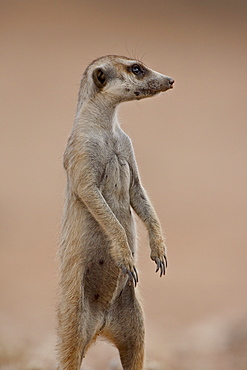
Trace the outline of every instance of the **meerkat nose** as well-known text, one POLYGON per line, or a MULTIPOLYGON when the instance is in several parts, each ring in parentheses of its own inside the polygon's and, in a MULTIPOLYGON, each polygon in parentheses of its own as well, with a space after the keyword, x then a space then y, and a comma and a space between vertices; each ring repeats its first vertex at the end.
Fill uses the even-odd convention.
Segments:
POLYGON ((174 79, 170 78, 169 77, 168 81, 170 85, 170 87, 173 87, 174 81, 175 83, 174 79))

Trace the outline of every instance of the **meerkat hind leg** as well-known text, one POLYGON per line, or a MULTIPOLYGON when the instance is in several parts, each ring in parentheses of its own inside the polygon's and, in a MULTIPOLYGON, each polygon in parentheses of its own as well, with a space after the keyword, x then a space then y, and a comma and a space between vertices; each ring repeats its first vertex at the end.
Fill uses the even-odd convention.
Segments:
POLYGON ((143 370, 144 362, 144 323, 142 309, 135 295, 134 289, 133 285, 126 287, 114 303, 114 306, 110 313, 110 321, 106 330, 106 337, 118 348, 123 370, 143 370))
MULTIPOLYGON (((58 370, 80 370, 83 359, 88 349, 95 341, 99 332, 102 319, 103 315, 96 310, 93 314, 91 310, 84 308, 85 309, 81 309, 81 314, 78 320, 75 321, 78 317, 70 311, 70 315, 62 315, 62 319, 59 326, 59 333, 60 339, 57 346, 57 351, 59 363, 58 370)), ((84 300, 84 305, 87 300, 84 300)))

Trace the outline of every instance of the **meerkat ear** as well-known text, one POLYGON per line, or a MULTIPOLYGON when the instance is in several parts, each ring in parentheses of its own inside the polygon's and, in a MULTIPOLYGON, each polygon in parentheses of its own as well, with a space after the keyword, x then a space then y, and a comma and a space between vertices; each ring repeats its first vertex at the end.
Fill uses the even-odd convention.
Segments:
POLYGON ((98 88, 101 88, 105 86, 107 82, 106 74, 102 68, 96 68, 93 72, 92 76, 95 84, 98 88))

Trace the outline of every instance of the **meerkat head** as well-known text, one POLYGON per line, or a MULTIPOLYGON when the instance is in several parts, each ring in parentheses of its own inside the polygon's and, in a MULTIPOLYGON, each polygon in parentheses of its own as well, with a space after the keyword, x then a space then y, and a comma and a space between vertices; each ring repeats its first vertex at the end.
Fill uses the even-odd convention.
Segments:
POLYGON ((90 99, 99 97, 101 99, 111 100, 114 105, 124 101, 138 100, 158 94, 172 88, 174 83, 173 79, 167 76, 154 71, 146 67, 142 62, 125 57, 109 55, 96 60, 89 65, 84 74, 81 85, 81 95, 90 99))

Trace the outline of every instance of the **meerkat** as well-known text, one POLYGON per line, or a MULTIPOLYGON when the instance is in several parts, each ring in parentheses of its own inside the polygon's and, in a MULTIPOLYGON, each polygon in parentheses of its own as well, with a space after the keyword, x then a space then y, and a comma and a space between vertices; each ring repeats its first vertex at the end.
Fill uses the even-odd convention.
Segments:
POLYGON ((113 343, 118 349, 123 370, 142 370, 144 366, 144 326, 142 309, 135 292, 135 287, 138 281, 138 274, 135 267, 137 243, 133 210, 144 223, 148 231, 151 251, 151 258, 156 264, 156 272, 160 271, 160 276, 164 275, 167 267, 166 248, 159 220, 141 182, 131 140, 120 127, 117 118, 117 107, 122 102, 151 97, 172 88, 174 83, 173 79, 147 68, 142 62, 121 56, 109 55, 95 60, 89 65, 82 76, 74 125, 64 155, 64 165, 67 175, 66 199, 63 218, 61 243, 59 251, 60 265, 60 298, 58 306, 57 353, 60 370, 79 370, 86 351, 99 334, 113 343))

